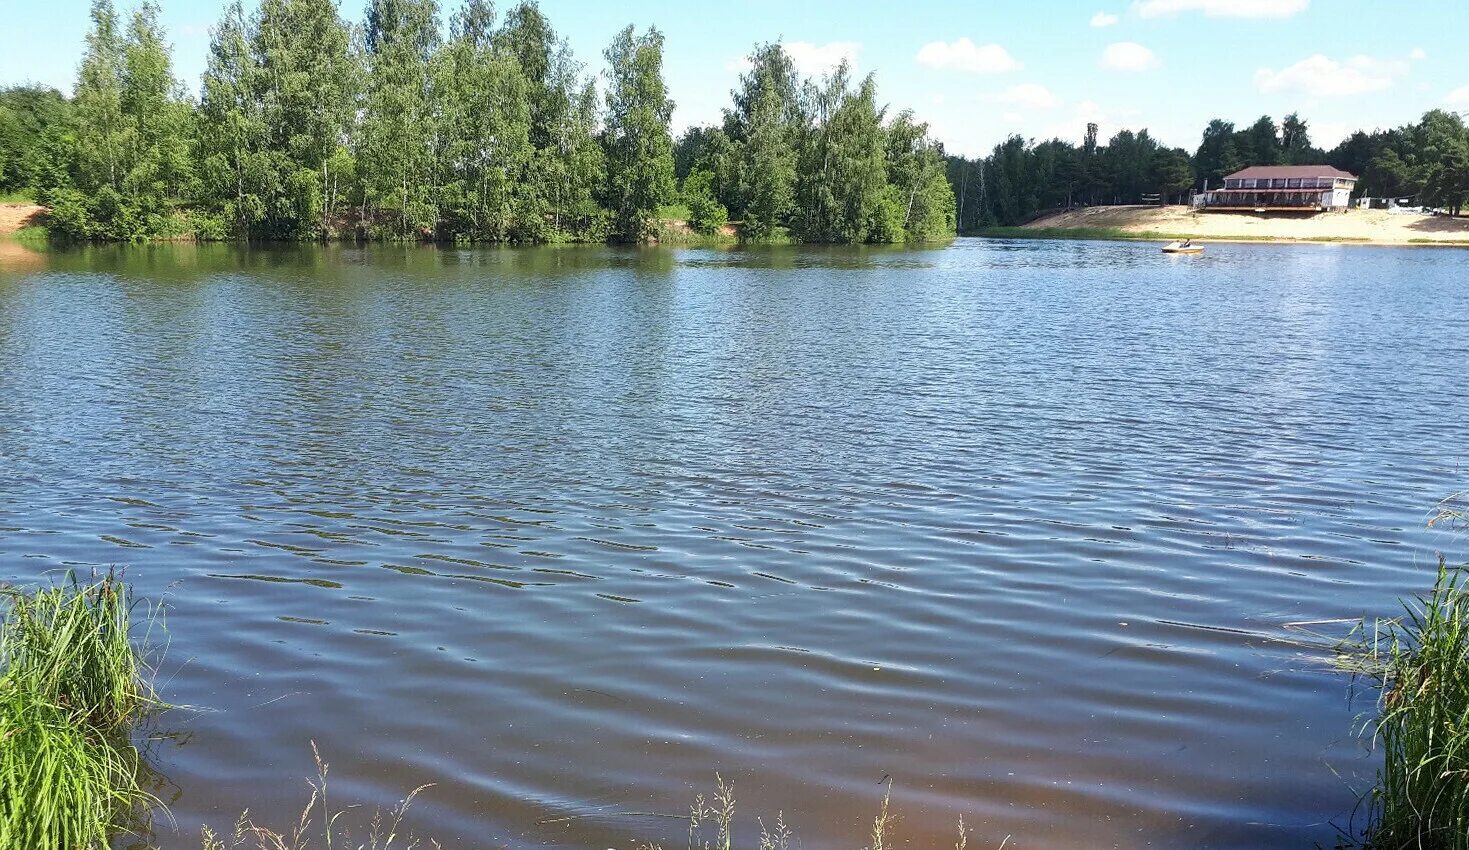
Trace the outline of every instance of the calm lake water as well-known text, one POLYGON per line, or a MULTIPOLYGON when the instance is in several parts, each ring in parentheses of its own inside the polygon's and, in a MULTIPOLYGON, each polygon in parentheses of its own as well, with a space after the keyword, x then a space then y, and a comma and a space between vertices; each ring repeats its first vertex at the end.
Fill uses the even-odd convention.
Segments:
POLYGON ((1396 597, 1426 588, 1439 550, 1462 554, 1465 542, 1423 526, 1436 501, 1469 483, 1469 285, 1463 252, 1332 246, 1211 245, 1203 257, 1168 258, 1147 244, 959 240, 943 250, 532 250, 136 248, 0 258, 0 580, 29 581, 71 567, 123 565, 144 596, 168 602, 164 696, 198 710, 171 712, 155 754, 179 828, 159 835, 163 847, 193 847, 201 821, 226 829, 245 805, 264 823, 289 824, 305 801, 313 739, 330 762, 334 801, 390 802, 426 782, 409 823, 450 848, 685 846, 680 812, 720 774, 735 781, 745 843, 754 842, 755 816, 783 810, 805 848, 860 848, 889 776, 907 847, 951 847, 959 814, 975 831, 968 847, 1245 847, 1330 845, 1374 765, 1353 735, 1348 683, 1281 638, 1291 622, 1394 613, 1396 597))

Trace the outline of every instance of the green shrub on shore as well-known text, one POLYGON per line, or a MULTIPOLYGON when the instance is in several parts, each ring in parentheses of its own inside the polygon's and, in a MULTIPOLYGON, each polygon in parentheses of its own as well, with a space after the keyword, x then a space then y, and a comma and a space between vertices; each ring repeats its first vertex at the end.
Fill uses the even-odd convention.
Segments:
POLYGON ((88 585, 71 576, 58 585, 27 592, 11 589, 0 591, 0 759, 0 850, 91 850, 109 847, 112 836, 132 830, 141 812, 157 802, 142 786, 142 759, 128 738, 133 725, 158 704, 131 635, 132 600, 125 585, 110 574, 88 585))
MULTIPOLYGON (((1364 631, 1360 658, 1365 672, 1375 683, 1379 692, 1377 717, 1364 728, 1383 751, 1384 761, 1370 799, 1371 816, 1364 843, 1371 848, 1422 848, 1426 850, 1469 850, 1469 587, 1462 568, 1450 569, 1441 558, 1435 585, 1429 595, 1406 605, 1405 615, 1364 631)), ((1456 523, 1464 519, 1462 512, 1445 511, 1440 519, 1456 523)))

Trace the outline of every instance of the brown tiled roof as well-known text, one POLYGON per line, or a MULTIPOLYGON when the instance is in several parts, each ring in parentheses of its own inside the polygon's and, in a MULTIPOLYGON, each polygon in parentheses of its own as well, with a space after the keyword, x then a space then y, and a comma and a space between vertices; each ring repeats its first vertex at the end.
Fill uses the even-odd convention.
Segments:
POLYGON ((1338 178, 1356 180, 1356 176, 1328 165, 1298 165, 1294 166, 1252 166, 1229 175, 1225 179, 1265 179, 1288 178, 1338 178))

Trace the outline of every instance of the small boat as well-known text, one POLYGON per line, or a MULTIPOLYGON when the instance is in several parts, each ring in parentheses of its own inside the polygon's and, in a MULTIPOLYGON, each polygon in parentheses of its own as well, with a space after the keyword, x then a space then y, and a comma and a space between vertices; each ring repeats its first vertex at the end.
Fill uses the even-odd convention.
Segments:
POLYGON ((1205 249, 1201 246, 1194 245, 1189 241, 1174 241, 1163 247, 1161 252, 1173 254, 1201 254, 1205 249))

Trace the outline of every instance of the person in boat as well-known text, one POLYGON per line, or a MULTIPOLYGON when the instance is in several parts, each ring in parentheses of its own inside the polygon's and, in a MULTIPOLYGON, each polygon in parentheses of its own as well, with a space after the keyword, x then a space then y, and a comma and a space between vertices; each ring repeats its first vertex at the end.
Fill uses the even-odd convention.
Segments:
POLYGON ((1191 237, 1182 243, 1181 247, 1186 248, 1191 247, 1191 237))

